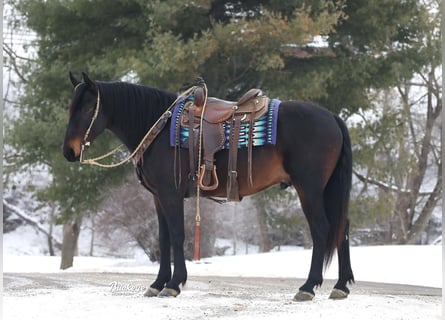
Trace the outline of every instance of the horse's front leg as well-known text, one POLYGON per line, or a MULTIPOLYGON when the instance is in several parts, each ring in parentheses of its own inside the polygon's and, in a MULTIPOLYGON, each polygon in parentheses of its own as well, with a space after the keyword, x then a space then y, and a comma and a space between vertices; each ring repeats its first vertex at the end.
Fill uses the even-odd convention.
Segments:
POLYGON ((173 249, 174 267, 173 275, 159 294, 158 296, 169 296, 176 297, 180 292, 180 284, 185 285, 187 278, 187 272, 185 263, 184 248, 185 233, 184 230, 184 201, 182 197, 174 195, 170 193, 163 196, 159 196, 159 204, 168 227, 169 241, 170 244, 173 249))
POLYGON ((158 219, 159 235, 160 261, 159 271, 156 280, 151 284, 150 288, 146 291, 144 295, 148 297, 152 297, 157 296, 163 290, 165 286, 171 279, 172 272, 171 271, 170 237, 169 232, 168 225, 163 212, 162 211, 162 207, 158 198, 154 197, 157 213, 158 219))

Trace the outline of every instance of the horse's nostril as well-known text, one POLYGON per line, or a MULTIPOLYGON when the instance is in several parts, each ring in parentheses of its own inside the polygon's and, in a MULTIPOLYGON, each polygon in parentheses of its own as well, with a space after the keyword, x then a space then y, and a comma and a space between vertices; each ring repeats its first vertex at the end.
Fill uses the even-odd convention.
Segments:
POLYGON ((74 150, 71 148, 67 147, 66 149, 65 147, 64 154, 65 157, 68 161, 72 162, 76 161, 76 158, 74 150))
POLYGON ((79 160, 81 143, 81 138, 70 138, 68 139, 66 138, 63 144, 62 151, 64 156, 68 161, 72 162, 77 161, 79 160))

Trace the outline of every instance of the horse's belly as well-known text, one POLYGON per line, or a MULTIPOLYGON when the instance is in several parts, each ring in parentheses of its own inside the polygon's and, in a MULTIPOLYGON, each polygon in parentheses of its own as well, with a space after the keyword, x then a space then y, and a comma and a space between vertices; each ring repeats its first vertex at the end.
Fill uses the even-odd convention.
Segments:
MULTIPOLYGON (((283 182, 289 182, 290 178, 283 166, 283 159, 277 148, 271 145, 267 145, 262 147, 257 147, 253 149, 252 162, 252 185, 249 184, 248 156, 246 148, 238 150, 237 173, 237 178, 239 186, 239 191, 240 197, 248 196, 263 190, 270 186, 283 182)), ((223 150, 215 154, 219 184, 217 190, 204 192, 204 196, 219 197, 227 197, 227 192, 226 188, 228 177, 227 169, 228 167, 228 151, 223 150)))

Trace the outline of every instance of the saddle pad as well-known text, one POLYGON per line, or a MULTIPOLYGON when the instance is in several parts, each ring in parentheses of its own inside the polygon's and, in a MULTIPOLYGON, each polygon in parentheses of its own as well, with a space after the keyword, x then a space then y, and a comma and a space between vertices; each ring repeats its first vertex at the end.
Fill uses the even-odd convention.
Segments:
MULTIPOLYGON (((253 130, 253 146, 262 146, 266 144, 276 144, 276 133, 278 113, 278 109, 281 101, 277 99, 271 99, 269 103, 267 113, 254 122, 253 128, 250 128, 250 123, 241 123, 240 130, 238 148, 248 147, 249 130, 253 130)), ((188 148, 188 144, 189 128, 185 127, 180 127, 180 133, 176 132, 181 116, 181 114, 187 102, 193 101, 193 97, 188 96, 178 102, 173 111, 170 132, 170 147, 179 146, 183 148, 188 148)), ((228 121, 223 123, 225 134, 225 141, 224 148, 229 150, 230 122, 228 121)))

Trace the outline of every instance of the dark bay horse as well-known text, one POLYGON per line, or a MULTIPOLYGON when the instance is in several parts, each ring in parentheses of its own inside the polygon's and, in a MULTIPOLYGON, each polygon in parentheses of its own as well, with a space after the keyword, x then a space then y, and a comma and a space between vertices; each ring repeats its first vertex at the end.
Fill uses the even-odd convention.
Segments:
MULTIPOLYGON (((239 192, 241 197, 253 194, 275 184, 282 183, 295 186, 305 215, 309 224, 313 243, 312 259, 308 278, 295 296, 295 300, 311 300, 315 295, 314 288, 322 285, 323 265, 328 265, 335 251, 338 253, 339 278, 329 298, 336 299, 346 298, 350 292, 346 285, 354 281, 350 262, 348 208, 352 174, 352 159, 351 144, 347 128, 341 119, 327 110, 310 103, 298 101, 286 101, 279 104, 276 145, 268 145, 253 148, 253 185, 247 183, 247 173, 240 168, 247 168, 247 153, 242 148, 238 154, 239 174, 239 192)), ((62 151, 68 161, 79 161, 84 140, 92 141, 106 129, 114 133, 132 153, 141 140, 154 123, 175 100, 178 95, 153 88, 121 82, 111 82, 91 81, 85 73, 82 82, 69 75, 75 88, 69 112, 69 121, 62 151)), ((184 242, 184 211, 183 200, 189 193, 187 179, 182 179, 180 184, 175 183, 174 171, 175 151, 169 144, 170 129, 168 123, 143 155, 143 160, 137 167, 138 176, 142 183, 154 196, 159 225, 159 241, 161 254, 159 271, 156 279, 144 295, 149 296, 177 296, 180 292, 180 284, 184 285, 187 277, 183 246, 184 242), (171 261, 171 248, 173 249, 174 269, 172 274, 171 261)), ((226 197, 226 190, 228 150, 221 150, 215 154, 218 176, 220 183, 216 190, 203 192, 203 196, 216 197, 226 197)), ((188 173, 188 151, 180 148, 181 172, 188 173)))

